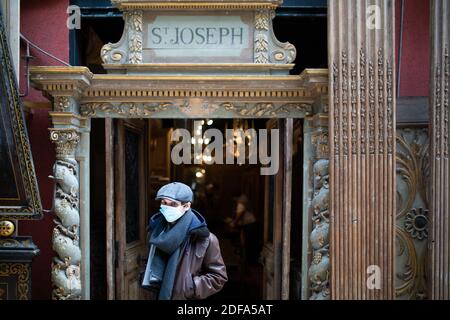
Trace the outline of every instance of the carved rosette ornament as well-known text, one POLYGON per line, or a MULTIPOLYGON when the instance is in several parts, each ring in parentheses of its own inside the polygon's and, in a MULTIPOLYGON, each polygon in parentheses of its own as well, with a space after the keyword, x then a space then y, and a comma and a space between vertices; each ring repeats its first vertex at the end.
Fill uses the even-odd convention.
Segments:
POLYGON ((81 284, 80 275, 81 253, 79 242, 79 227, 80 223, 79 208, 79 194, 78 165, 74 157, 76 147, 80 139, 79 133, 72 129, 51 129, 51 139, 56 145, 57 160, 53 168, 54 172, 52 177, 55 182, 54 211, 57 218, 54 222, 56 225, 53 231, 53 249, 57 254, 52 263, 52 282, 54 287, 52 295, 53 299, 60 300, 77 300, 81 298, 81 284))

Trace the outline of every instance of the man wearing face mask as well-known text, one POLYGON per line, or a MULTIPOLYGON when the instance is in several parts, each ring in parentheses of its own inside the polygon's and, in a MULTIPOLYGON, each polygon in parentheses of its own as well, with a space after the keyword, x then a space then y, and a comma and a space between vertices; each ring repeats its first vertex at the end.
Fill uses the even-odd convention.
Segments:
POLYGON ((143 287, 150 290, 158 300, 167 300, 204 299, 221 290, 228 279, 224 262, 222 258, 218 238, 208 230, 206 222, 202 215, 191 207, 193 199, 193 193, 190 187, 180 182, 173 182, 162 187, 157 193, 156 199, 161 201, 160 212, 152 216, 149 223, 149 253, 146 267, 142 283, 143 287))

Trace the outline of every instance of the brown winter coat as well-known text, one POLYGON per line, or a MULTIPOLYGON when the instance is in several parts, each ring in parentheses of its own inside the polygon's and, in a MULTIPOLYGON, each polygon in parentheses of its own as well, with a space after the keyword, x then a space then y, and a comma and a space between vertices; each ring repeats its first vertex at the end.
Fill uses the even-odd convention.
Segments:
POLYGON ((208 237, 204 237, 193 234, 190 237, 182 253, 177 269, 172 296, 172 300, 199 299, 204 299, 221 290, 228 279, 225 265, 221 253, 218 238, 210 232, 208 237))

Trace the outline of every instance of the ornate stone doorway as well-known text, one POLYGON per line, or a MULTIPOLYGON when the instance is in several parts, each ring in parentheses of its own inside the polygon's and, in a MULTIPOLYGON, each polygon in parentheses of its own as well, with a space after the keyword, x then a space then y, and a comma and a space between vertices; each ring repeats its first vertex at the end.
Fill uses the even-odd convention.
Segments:
MULTIPOLYGON (((309 234, 310 229, 328 225, 327 188, 327 161, 317 166, 318 160, 327 158, 327 145, 328 79, 326 70, 306 70, 299 76, 288 75, 296 54, 295 48, 288 43, 280 43, 273 34, 272 17, 278 1, 246 1, 225 3, 221 1, 186 3, 175 1, 156 2, 152 1, 114 1, 124 13, 125 27, 123 36, 119 43, 104 45, 101 55, 109 75, 94 75, 86 67, 36 67, 31 70, 33 85, 44 92, 53 102, 51 137, 57 147, 55 213, 62 222, 54 234, 54 247, 57 254, 52 270, 55 299, 89 298, 90 279, 89 266, 89 224, 90 210, 89 193, 90 123, 92 118, 106 118, 105 127, 110 126, 110 118, 133 119, 164 119, 273 118, 284 119, 286 139, 292 139, 292 118, 305 119, 304 134, 305 163, 303 204, 304 234, 309 234), (212 27, 212 21, 219 19, 223 24, 222 29, 212 27), (166 32, 166 43, 162 45, 162 30, 166 32), (314 222, 310 223, 312 214, 318 215, 314 222)), ((291 175, 284 174, 281 193, 285 201, 279 210, 281 222, 278 235, 283 254, 278 255, 279 270, 276 297, 289 299, 290 193, 291 175)), ((310 272, 314 282, 313 293, 316 298, 328 298, 328 242, 319 241, 312 246, 314 258, 310 272)), ((309 241, 304 241, 303 253, 305 264, 302 274, 302 297, 307 298, 310 294, 308 275, 309 263, 309 241)), ((114 267, 112 261, 107 266, 107 278, 113 279, 114 267)), ((288 173, 292 165, 290 157, 286 157, 285 167, 288 173)), ((114 298, 114 290, 109 288, 108 298, 114 298)), ((107 231, 107 239, 113 239, 112 231, 107 231)), ((115 244, 107 243, 107 248, 111 251, 115 244)))

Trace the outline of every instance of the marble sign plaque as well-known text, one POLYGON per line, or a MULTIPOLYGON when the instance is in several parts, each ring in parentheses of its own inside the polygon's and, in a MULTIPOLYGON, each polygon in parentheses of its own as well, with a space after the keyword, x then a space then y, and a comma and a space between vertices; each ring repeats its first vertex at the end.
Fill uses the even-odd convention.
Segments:
POLYGON ((146 17, 144 24, 143 51, 144 60, 151 61, 155 63, 200 62, 253 62, 253 46, 251 24, 250 18, 245 15, 212 15, 211 13, 182 15, 171 13, 146 17))
POLYGON ((248 74, 250 64, 252 74, 288 74, 296 57, 296 49, 292 44, 279 42, 274 34, 272 20, 275 15, 274 9, 278 3, 271 0, 256 3, 251 1, 231 3, 220 1, 186 3, 182 1, 155 2, 142 0, 137 4, 122 6, 125 2, 116 1, 124 11, 125 28, 121 40, 117 43, 109 43, 102 46, 101 55, 105 69, 110 73, 169 75, 196 74, 248 74))

